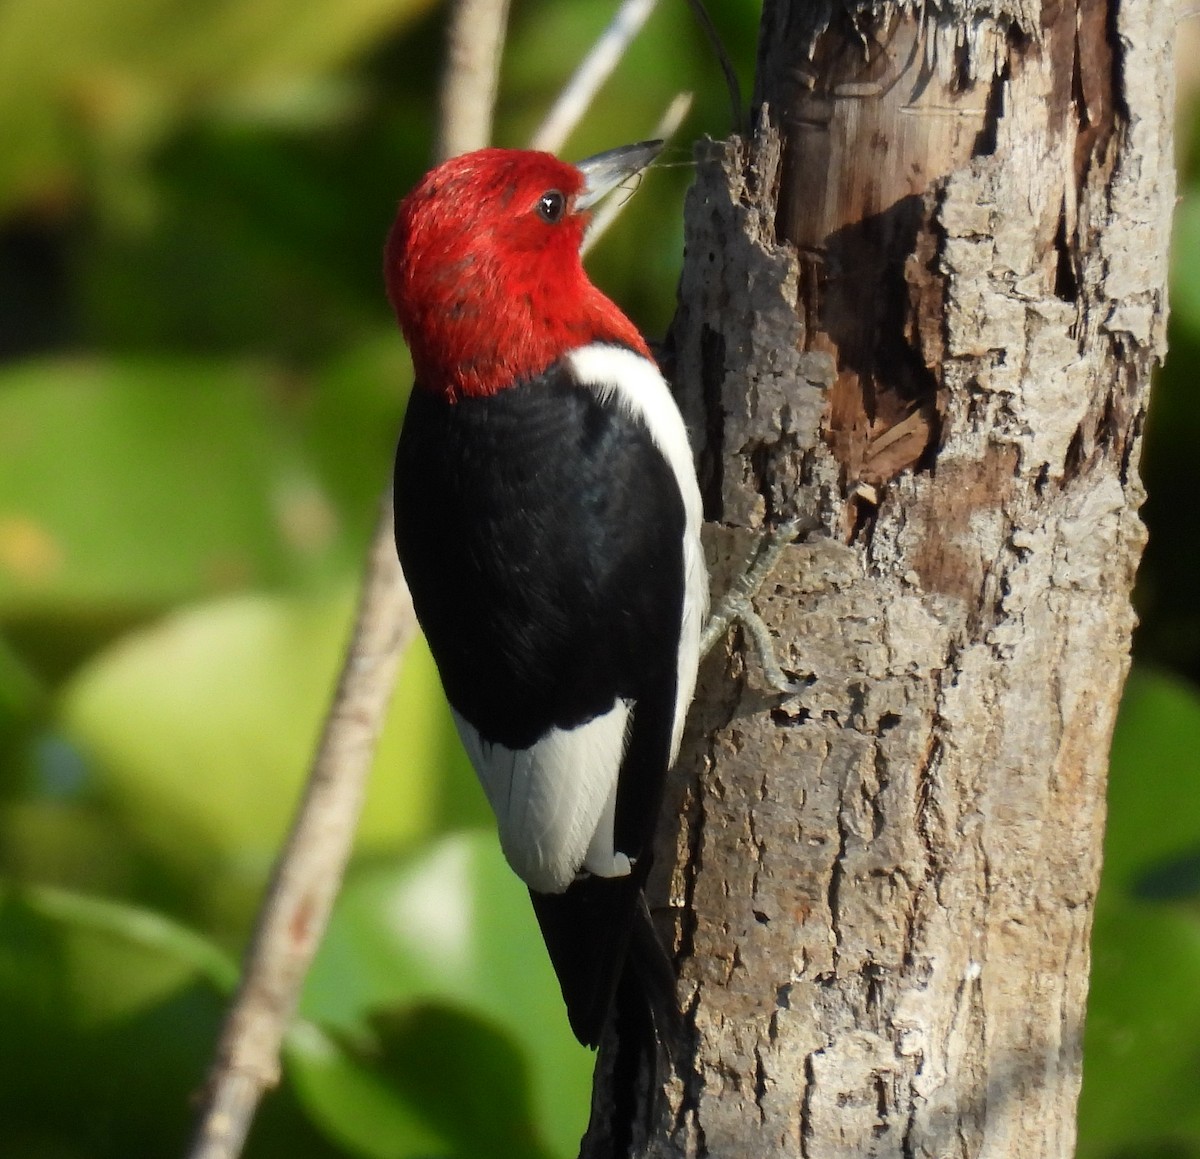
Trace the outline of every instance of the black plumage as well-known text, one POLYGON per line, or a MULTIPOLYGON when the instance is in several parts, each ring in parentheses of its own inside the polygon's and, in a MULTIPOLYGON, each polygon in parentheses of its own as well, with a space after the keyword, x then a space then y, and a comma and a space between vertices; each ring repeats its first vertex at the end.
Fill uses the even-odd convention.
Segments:
POLYGON ((562 989, 573 1029, 583 1043, 596 1045, 626 958, 631 927, 645 912, 639 905, 671 749, 678 694, 678 657, 685 592, 685 509, 676 476, 646 427, 621 401, 575 381, 565 363, 486 397, 448 398, 414 387, 397 452, 395 479, 396 540, 412 597, 451 705, 488 744, 526 750, 553 729, 574 730, 625 700, 632 708, 617 784, 614 845, 635 863, 626 877, 581 876, 562 893, 530 892, 562 989))

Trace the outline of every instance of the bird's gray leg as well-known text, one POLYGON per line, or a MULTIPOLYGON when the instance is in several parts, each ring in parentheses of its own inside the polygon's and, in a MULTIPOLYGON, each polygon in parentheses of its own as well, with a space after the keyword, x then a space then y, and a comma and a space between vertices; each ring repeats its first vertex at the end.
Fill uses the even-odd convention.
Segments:
POLYGON ((794 693, 801 687, 784 674, 777 661, 772 638, 765 624, 754 608, 752 602, 778 561, 786 547, 819 526, 818 522, 810 516, 800 516, 763 533, 759 538, 743 570, 713 609, 701 637, 701 657, 705 656, 736 622, 742 626, 754 647, 766 682, 773 690, 783 693, 794 693))

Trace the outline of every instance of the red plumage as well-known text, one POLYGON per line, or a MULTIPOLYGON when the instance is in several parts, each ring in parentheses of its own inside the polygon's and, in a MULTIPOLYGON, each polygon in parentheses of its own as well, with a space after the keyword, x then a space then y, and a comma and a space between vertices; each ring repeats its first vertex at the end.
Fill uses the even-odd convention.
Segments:
POLYGON ((579 249, 590 215, 574 205, 586 182, 582 172, 547 153, 492 148, 456 157, 432 169, 401 203, 385 248, 385 273, 389 297, 412 353, 417 385, 450 398, 491 395, 512 384, 538 376, 567 351, 595 342, 609 342, 651 357, 642 336, 620 309, 590 282, 581 264, 579 249), (539 201, 548 190, 561 191, 567 203, 561 218, 551 223, 538 213, 539 201))

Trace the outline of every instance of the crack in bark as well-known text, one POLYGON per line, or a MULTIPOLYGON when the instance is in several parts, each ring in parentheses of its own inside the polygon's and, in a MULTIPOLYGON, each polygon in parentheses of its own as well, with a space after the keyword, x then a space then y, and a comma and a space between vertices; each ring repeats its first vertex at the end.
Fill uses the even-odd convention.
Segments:
MULTIPOLYGON (((725 411, 721 402, 725 371, 725 338, 719 331, 705 323, 700 332, 700 360, 703 412, 707 420, 704 442, 699 453, 698 471, 704 502, 706 519, 716 518, 724 485, 725 457, 719 452, 725 443, 725 411)), ((708 257, 709 262, 715 261, 716 254, 710 250, 708 257)))
POLYGON ((767 1081, 765 1065, 761 1048, 756 1045, 754 1050, 755 1064, 755 1083, 754 1090, 755 1104, 758 1110, 761 1124, 765 1125, 767 1121, 767 1110, 765 1104, 767 1092, 767 1081))
MULTIPOLYGON (((693 1125, 701 1142, 703 1138, 703 1129, 701 1125, 699 1112, 701 1095, 704 1088, 703 1080, 696 1062, 696 1056, 694 1048, 688 1052, 686 1069, 681 1070, 677 1067, 677 1076, 680 1080, 681 1090, 672 1118, 671 1136, 677 1138, 685 1134, 688 1124, 693 1125)), ((691 1027, 695 1039, 695 1016, 701 1000, 701 992, 697 988, 684 1013, 685 1025, 691 1027)), ((701 1150, 697 1152, 697 1159, 707 1153, 701 1145, 701 1150)))
POLYGON ((813 1058, 820 1051, 814 1051, 807 1054, 804 1059, 804 1084, 799 1113, 799 1137, 801 1159, 812 1159, 814 1132, 812 1099, 816 1088, 816 1079, 813 1058))
POLYGON ((833 977, 837 976, 841 958, 842 936, 839 905, 841 888, 846 875, 845 860, 847 852, 848 828, 844 814, 844 802, 839 798, 836 813, 836 822, 839 845, 830 870, 827 894, 827 902, 831 935, 833 939, 833 977))

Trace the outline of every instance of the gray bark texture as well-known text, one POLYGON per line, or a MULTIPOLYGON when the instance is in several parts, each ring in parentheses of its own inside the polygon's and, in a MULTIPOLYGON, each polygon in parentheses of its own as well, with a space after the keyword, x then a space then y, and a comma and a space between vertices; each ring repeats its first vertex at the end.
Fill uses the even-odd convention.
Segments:
POLYGON ((758 530, 796 514, 816 515, 824 529, 789 549, 757 602, 799 693, 767 693, 736 631, 706 666, 663 822, 651 898, 676 953, 689 1040, 677 1074, 619 1147, 604 1120, 614 1043, 601 1051, 593 1122, 582 1153, 689 1157, 1061 1157, 1073 1153, 1093 901, 1098 884, 1107 755, 1135 622, 1129 599, 1143 540, 1137 464, 1151 370, 1164 353, 1168 236, 1173 199, 1171 51, 1175 14, 1166 0, 768 0, 763 11, 754 138, 703 145, 687 211, 687 253, 673 338, 676 379, 697 446, 709 515, 715 592, 737 571, 758 530))

